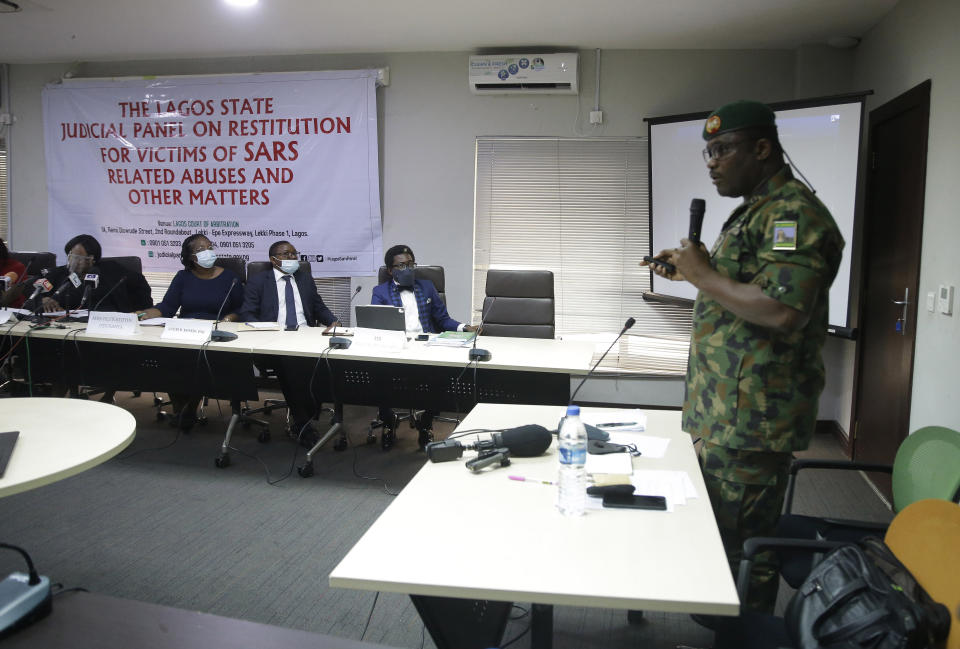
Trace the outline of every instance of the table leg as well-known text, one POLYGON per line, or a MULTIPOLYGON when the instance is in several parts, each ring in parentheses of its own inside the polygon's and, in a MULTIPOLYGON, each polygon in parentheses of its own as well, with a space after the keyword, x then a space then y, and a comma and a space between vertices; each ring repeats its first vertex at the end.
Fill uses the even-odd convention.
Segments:
POLYGON ((531 645, 532 649, 552 649, 553 625, 553 606, 544 604, 532 604, 531 619, 531 645))
POLYGON ((426 596, 410 595, 411 599, 438 649, 485 649, 500 645, 513 603, 509 602, 488 601, 426 596))

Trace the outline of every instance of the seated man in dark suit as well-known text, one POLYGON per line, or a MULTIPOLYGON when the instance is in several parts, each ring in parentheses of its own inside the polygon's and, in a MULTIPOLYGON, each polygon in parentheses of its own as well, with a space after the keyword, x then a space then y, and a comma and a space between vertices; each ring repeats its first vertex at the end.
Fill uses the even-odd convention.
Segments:
MULTIPOLYGON (((288 330, 296 329, 301 325, 315 326, 318 322, 325 325, 339 324, 336 317, 324 303, 311 276, 300 269, 298 252, 292 244, 286 241, 279 241, 272 244, 269 249, 270 260, 273 266, 272 271, 260 273, 250 276, 246 284, 243 303, 235 318, 241 321, 277 321, 288 330)), ((276 369, 282 392, 289 407, 293 431, 303 446, 312 447, 318 438, 310 422, 316 414, 312 396, 309 392, 309 381, 303 377, 297 378, 285 367, 282 358, 276 369)))
POLYGON ((149 308, 153 303, 150 287, 142 273, 132 272, 115 262, 101 260, 102 250, 98 241, 92 235, 82 234, 74 237, 63 247, 67 255, 67 264, 56 268, 46 278, 55 286, 55 294, 43 297, 43 309, 47 312, 79 307, 84 293, 83 279, 86 274, 95 274, 99 276, 97 288, 93 290, 85 307, 102 311, 127 312, 149 308), (73 285, 69 278, 74 272, 80 286, 73 285))
MULTIPOLYGON (((413 337, 425 333, 439 333, 445 331, 476 331, 476 326, 463 324, 450 317, 445 304, 431 281, 415 278, 416 262, 412 251, 407 245, 395 245, 385 252, 385 264, 389 279, 373 289, 372 304, 390 305, 404 308, 407 335, 413 337)), ((392 444, 396 426, 396 414, 387 406, 381 406, 379 416, 384 425, 384 449, 389 448, 392 444)), ((432 422, 436 412, 427 409, 417 423, 421 449, 432 439, 432 422)))

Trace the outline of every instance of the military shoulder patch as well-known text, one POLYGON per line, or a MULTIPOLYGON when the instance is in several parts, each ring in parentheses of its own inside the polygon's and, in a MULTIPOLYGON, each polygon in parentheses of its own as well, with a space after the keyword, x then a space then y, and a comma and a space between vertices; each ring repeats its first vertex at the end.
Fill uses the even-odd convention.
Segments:
POLYGON ((796 250, 798 225, 796 221, 774 221, 773 250, 796 250))

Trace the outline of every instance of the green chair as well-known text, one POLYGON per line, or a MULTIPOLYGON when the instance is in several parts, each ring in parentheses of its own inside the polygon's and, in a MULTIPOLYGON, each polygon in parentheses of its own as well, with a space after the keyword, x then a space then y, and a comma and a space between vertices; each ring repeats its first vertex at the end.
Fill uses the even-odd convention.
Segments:
MULTIPOLYGON (((892 466, 848 461, 810 460, 796 460, 792 463, 785 499, 784 512, 778 524, 777 537, 782 538, 853 542, 869 534, 882 535, 888 524, 884 523, 796 515, 791 512, 796 477, 800 470, 815 468, 887 472, 892 474, 893 508, 895 514, 916 501, 931 498, 960 502, 960 432, 941 426, 927 426, 917 430, 901 443, 892 466)), ((816 559, 807 554, 784 551, 779 553, 781 576, 795 589, 804 581, 816 559)))

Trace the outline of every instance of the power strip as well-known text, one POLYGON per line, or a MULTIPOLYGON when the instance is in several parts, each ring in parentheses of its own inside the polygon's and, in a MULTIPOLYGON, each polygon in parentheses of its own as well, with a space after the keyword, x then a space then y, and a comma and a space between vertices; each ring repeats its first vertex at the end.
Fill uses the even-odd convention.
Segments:
POLYGON ((39 583, 33 585, 29 584, 29 575, 15 571, 0 583, 0 638, 4 637, 18 629, 26 626, 50 613, 52 608, 52 598, 50 581, 48 577, 40 576, 39 583))

